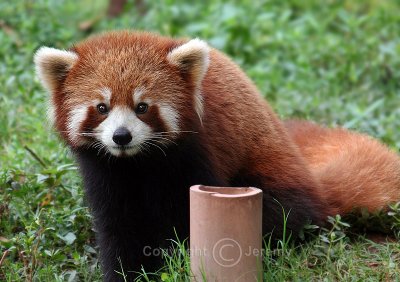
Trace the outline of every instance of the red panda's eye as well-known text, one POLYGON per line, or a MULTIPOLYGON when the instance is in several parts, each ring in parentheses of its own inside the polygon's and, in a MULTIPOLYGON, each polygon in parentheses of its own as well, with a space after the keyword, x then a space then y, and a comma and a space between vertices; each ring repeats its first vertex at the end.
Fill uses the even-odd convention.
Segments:
POLYGON ((136 108, 135 112, 138 114, 142 114, 146 113, 148 109, 148 105, 145 103, 139 103, 136 108))
POLYGON ((109 110, 108 109, 107 105, 103 103, 101 103, 97 105, 97 109, 99 113, 105 115, 103 114, 107 114, 109 110))

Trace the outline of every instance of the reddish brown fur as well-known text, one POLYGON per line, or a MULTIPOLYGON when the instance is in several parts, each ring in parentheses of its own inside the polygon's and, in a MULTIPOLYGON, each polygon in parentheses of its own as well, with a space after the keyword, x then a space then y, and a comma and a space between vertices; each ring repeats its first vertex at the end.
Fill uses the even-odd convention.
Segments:
POLYGON ((386 206, 390 203, 400 201, 400 158, 392 151, 382 144, 368 136, 356 133, 340 128, 328 129, 309 122, 299 121, 288 121, 286 125, 292 137, 298 146, 315 176, 321 181, 324 196, 336 213, 345 214, 356 208, 366 208, 370 211, 376 211, 386 206))
MULTIPOLYGON (((255 86, 231 60, 218 51, 212 50, 210 59, 211 63, 203 84, 204 106, 206 110, 203 121, 205 125, 202 129, 203 142, 207 147, 213 159, 217 173, 227 179, 238 171, 254 172, 265 176, 265 181, 274 184, 278 183, 282 186, 291 187, 301 187, 308 190, 319 199, 323 197, 316 180, 307 170, 304 162, 297 149, 289 137, 281 122, 266 102, 259 94, 255 86), (224 76, 219 76, 220 70, 224 68, 224 76)), ((327 214, 321 210, 322 216, 327 214)))
POLYGON ((80 130, 82 132, 92 132, 94 128, 100 124, 101 122, 105 120, 106 116, 104 115, 99 115, 97 110, 96 107, 93 106, 89 107, 87 116, 91 118, 87 118, 81 125, 80 130))
POLYGON ((147 124, 149 124, 155 132, 156 131, 160 131, 167 130, 167 126, 165 125, 161 116, 160 115, 159 109, 156 107, 150 107, 150 109, 148 110, 146 115, 138 115, 139 120, 140 119, 147 124))

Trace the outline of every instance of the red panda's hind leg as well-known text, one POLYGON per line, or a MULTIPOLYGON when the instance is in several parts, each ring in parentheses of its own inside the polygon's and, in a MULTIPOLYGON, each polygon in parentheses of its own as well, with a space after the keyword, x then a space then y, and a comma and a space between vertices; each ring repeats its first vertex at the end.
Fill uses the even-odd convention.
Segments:
POLYGON ((321 226, 325 223, 327 216, 334 213, 325 202, 324 200, 320 198, 317 192, 319 188, 312 178, 308 180, 302 178, 281 174, 279 178, 274 178, 266 173, 257 174, 251 173, 247 175, 242 174, 231 183, 232 186, 250 186, 257 187, 263 190, 263 235, 267 235, 271 234, 272 242, 282 239, 284 234, 288 235, 292 234, 292 237, 296 238, 306 223, 312 223, 321 226))

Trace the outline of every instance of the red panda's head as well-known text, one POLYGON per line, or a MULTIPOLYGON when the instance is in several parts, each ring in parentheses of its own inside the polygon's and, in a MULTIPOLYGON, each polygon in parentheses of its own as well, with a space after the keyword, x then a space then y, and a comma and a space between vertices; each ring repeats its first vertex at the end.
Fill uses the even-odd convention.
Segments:
POLYGON ((205 42, 197 39, 188 41, 176 40, 147 33, 127 32, 114 32, 90 38, 68 50, 61 50, 45 47, 40 48, 35 55, 35 63, 38 77, 51 96, 49 114, 57 129, 70 146, 75 147, 93 146, 104 149, 115 156, 128 156, 133 155, 149 146, 166 146, 175 139, 180 137, 182 132, 196 130, 203 113, 201 90, 201 83, 208 67, 209 59, 209 48, 205 42))

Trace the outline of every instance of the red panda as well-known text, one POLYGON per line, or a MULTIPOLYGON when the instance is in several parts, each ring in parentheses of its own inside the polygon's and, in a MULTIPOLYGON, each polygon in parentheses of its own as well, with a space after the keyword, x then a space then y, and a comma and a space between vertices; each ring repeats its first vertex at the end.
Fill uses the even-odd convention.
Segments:
POLYGON ((252 186, 261 188, 264 194, 263 234, 271 233, 273 238, 281 238, 284 226, 282 207, 288 214, 287 230, 296 235, 308 220, 320 225, 328 215, 348 211, 350 207, 360 204, 373 209, 400 198, 399 158, 378 143, 363 136, 340 130, 327 130, 308 123, 293 122, 285 124, 279 119, 246 75, 227 57, 198 39, 188 40, 174 39, 149 33, 122 31, 94 36, 65 51, 44 47, 38 50, 34 58, 38 77, 51 96, 49 113, 57 130, 76 156, 84 182, 87 199, 93 215, 105 281, 118 281, 123 279, 114 271, 120 269, 119 258, 125 271, 138 270, 142 264, 148 269, 157 266, 159 258, 145 254, 144 247, 158 248, 167 244, 166 239, 175 237, 173 227, 181 239, 189 235, 189 186, 196 184, 223 186, 252 186))

